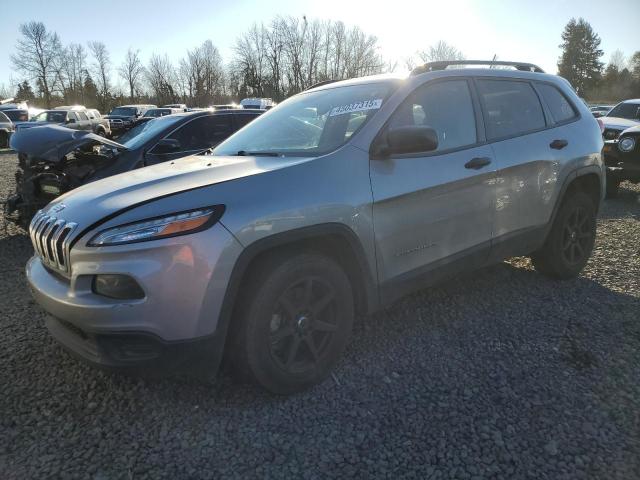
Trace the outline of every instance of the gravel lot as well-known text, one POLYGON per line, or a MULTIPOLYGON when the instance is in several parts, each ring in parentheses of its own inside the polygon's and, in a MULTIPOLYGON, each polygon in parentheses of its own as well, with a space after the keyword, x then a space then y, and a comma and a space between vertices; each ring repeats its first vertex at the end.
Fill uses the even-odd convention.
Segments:
MULTIPOLYGON (((581 278, 559 284, 535 273, 526 259, 516 259, 405 298, 386 311, 358 321, 354 338, 333 379, 307 392, 290 398, 273 397, 254 387, 237 384, 224 373, 215 386, 185 380, 140 380, 97 371, 72 359, 46 334, 42 312, 30 297, 22 270, 32 251, 28 238, 16 228, 0 229, 0 364, 0 477, 4 479, 81 478, 320 478, 324 477, 501 478, 561 479, 566 478, 640 479, 640 188, 624 183, 619 200, 606 201, 599 220, 597 249, 581 278)), ((16 156, 0 153, 0 197, 12 186, 16 156)))

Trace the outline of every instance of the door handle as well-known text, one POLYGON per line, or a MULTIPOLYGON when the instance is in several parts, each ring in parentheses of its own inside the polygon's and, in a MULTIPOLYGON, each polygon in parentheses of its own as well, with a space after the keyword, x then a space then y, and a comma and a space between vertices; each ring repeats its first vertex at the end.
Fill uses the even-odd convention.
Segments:
POLYGON ((562 149, 568 145, 568 141, 563 139, 555 139, 557 140, 553 140, 550 144, 550 148, 560 150, 562 149))
POLYGON ((468 169, 479 169, 491 163, 491 159, 487 157, 477 157, 472 159, 463 166, 468 169))

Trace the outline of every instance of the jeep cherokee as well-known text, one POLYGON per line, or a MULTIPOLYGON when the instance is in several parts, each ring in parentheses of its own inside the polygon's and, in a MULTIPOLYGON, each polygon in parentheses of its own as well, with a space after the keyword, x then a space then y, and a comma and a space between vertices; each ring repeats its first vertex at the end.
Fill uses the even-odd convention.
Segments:
POLYGON ((597 122, 566 81, 527 63, 464 61, 474 68, 447 68, 456 62, 426 64, 404 79, 381 76, 326 83, 289 98, 220 144, 211 156, 193 156, 114 176, 79 188, 53 201, 33 218, 29 231, 36 252, 25 269, 35 298, 50 314, 46 323, 52 335, 76 355, 95 364, 134 370, 188 368, 215 373, 224 353, 234 370, 276 393, 292 393, 317 383, 329 374, 349 341, 354 315, 370 313, 408 293, 446 277, 513 256, 528 254, 539 272, 561 280, 577 276, 587 262, 595 242, 596 214, 604 193, 603 139, 597 122), (504 69, 481 68, 490 64, 507 65, 504 69))

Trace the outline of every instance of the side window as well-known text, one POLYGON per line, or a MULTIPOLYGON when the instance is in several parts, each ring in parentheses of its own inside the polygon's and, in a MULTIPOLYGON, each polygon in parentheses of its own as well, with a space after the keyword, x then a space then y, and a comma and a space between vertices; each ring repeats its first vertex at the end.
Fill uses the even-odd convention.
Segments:
POLYGON ((232 126, 231 115, 211 115, 198 118, 186 124, 168 137, 179 141, 181 146, 181 150, 187 151, 192 150, 203 150, 212 147, 216 145, 229 136, 232 132, 232 126))
POLYGON ((495 139, 522 134, 546 127, 545 120, 541 104, 536 93, 528 82, 516 81, 494 80, 478 80, 478 88, 485 110, 485 123, 488 139, 495 139))
POLYGON ((78 118, 75 112, 68 112, 67 115, 67 120, 72 120, 78 121, 78 118))
POLYGON ((421 125, 433 128, 438 136, 438 151, 462 147, 475 144, 477 140, 476 125, 472 100, 467 80, 453 80, 428 84, 418 88, 394 113, 389 124, 390 128, 402 126, 421 125))
POLYGON ((256 118, 257 118, 257 115, 251 114, 238 114, 234 115, 237 128, 238 129, 239 129, 243 127, 247 124, 249 123, 256 118))
POLYGON ((540 83, 536 83, 536 86, 548 107, 555 122, 558 123, 569 120, 577 116, 577 113, 572 105, 558 88, 549 84, 540 83))
POLYGON ((81 120, 85 121, 89 119, 88 118, 87 115, 83 112, 79 112, 77 113, 80 119, 81 120))

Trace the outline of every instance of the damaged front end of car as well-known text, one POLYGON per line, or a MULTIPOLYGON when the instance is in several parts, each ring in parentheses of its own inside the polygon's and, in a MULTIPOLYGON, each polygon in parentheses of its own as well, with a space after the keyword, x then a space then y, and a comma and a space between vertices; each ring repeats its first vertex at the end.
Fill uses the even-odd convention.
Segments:
POLYGON ((90 132, 74 130, 59 126, 43 126, 19 131, 12 136, 10 146, 17 153, 19 165, 15 175, 16 184, 15 191, 5 200, 5 218, 26 227, 37 211, 62 194, 90 182, 98 171, 111 164, 118 155, 127 148, 123 145, 90 132))

